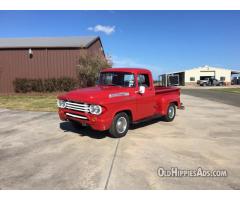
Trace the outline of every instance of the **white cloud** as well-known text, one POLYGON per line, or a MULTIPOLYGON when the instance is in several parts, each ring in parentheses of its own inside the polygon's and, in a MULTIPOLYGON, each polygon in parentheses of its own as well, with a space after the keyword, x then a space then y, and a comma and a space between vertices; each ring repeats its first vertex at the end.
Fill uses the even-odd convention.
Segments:
POLYGON ((115 32, 115 26, 107 26, 101 25, 97 25, 94 27, 88 27, 88 29, 86 30, 97 32, 102 32, 108 35, 109 35, 115 32))

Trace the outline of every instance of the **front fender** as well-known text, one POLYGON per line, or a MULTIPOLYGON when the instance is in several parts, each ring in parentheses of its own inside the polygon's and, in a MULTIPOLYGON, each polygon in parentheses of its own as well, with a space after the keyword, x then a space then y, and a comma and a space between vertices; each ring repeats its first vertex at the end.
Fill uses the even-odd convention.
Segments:
POLYGON ((135 118, 136 108, 136 102, 134 101, 127 101, 129 102, 125 102, 113 103, 109 105, 106 105, 107 111, 106 109, 106 113, 107 117, 109 117, 113 119, 116 114, 122 111, 127 111, 131 113, 132 120, 136 119, 135 118))

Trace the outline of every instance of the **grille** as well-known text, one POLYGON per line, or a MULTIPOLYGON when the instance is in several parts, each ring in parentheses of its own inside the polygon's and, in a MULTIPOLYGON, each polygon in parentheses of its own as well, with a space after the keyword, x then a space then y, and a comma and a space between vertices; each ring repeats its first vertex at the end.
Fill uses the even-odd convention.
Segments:
POLYGON ((89 111, 89 105, 82 103, 68 102, 66 102, 66 107, 67 109, 79 111, 86 112, 88 113, 89 111))

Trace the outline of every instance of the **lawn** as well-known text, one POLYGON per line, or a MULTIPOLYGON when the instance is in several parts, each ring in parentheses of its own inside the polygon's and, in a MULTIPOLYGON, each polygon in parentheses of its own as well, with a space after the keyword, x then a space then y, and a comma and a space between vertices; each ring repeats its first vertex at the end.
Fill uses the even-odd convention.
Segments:
POLYGON ((218 89, 210 89, 212 90, 221 92, 234 93, 240 94, 240 88, 220 88, 218 89))
POLYGON ((11 95, 0 95, 0 108, 15 109, 19 110, 38 111, 44 111, 53 112, 57 111, 56 99, 57 95, 58 94, 15 94, 11 95))

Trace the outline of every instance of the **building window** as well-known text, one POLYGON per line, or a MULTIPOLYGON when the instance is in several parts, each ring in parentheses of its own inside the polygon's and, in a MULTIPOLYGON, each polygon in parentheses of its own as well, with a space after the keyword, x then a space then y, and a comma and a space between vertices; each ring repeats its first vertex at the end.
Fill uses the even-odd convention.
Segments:
POLYGON ((195 77, 190 77, 190 81, 195 81, 195 77))
POLYGON ((225 77, 220 77, 221 82, 222 81, 225 81, 225 77))

